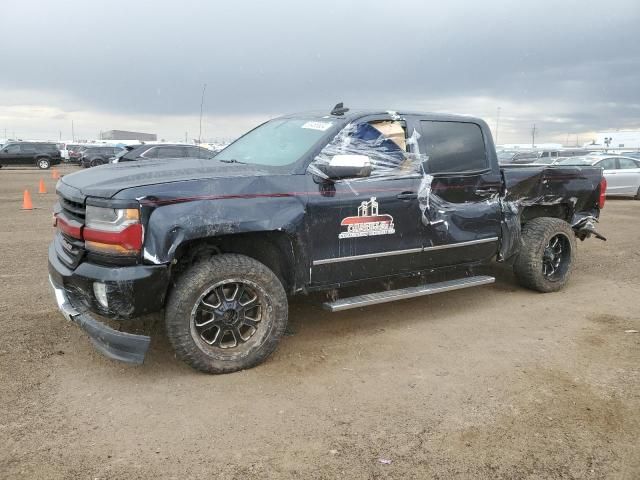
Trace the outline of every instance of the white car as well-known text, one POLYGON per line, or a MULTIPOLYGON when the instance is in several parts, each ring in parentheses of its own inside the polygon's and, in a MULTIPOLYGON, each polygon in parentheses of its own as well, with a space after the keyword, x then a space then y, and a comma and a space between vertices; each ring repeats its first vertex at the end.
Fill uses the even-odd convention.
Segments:
POLYGON ((607 181, 607 196, 632 196, 640 200, 640 160, 628 157, 616 155, 605 156, 599 155, 591 155, 587 156, 568 158, 555 163, 555 165, 589 165, 603 167, 603 173, 607 181))

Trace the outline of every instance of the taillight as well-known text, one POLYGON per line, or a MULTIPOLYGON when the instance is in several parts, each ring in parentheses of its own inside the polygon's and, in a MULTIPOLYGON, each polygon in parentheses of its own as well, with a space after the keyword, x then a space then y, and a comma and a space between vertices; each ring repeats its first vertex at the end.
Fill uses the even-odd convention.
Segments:
POLYGON ((134 255, 140 252, 143 241, 143 229, 140 221, 138 209, 116 209, 91 206, 86 206, 86 222, 82 232, 86 250, 113 255, 134 255))
POLYGON ((605 177, 603 176, 601 179, 600 184, 599 195, 598 206, 601 210, 604 207, 606 198, 606 194, 607 182, 605 177))

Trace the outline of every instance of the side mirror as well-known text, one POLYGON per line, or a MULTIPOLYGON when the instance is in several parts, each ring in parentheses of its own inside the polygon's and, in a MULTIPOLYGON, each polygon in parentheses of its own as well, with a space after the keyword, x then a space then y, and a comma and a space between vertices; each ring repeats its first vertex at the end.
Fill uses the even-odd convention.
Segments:
POLYGON ((328 165, 323 166, 322 170, 329 178, 334 179, 357 177, 366 177, 370 176, 372 170, 370 158, 366 155, 348 154, 340 154, 332 157, 328 165))

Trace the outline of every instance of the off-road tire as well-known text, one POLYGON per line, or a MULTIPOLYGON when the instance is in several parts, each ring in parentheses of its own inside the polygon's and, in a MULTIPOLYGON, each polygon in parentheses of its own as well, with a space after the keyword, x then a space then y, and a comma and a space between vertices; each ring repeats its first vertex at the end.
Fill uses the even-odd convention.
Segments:
POLYGON ((37 159, 36 160, 36 166, 40 169, 45 170, 50 168, 51 164, 50 160, 47 158, 39 158, 37 159))
POLYGON ((195 369, 207 373, 223 374, 250 368, 262 363, 276 348, 286 329, 288 317, 288 300, 283 286, 275 274, 263 264, 247 256, 236 254, 220 254, 194 265, 181 275, 169 295, 165 311, 165 321, 168 338, 179 358, 195 369), (221 349, 207 348, 193 333, 192 314, 204 293, 212 286, 227 279, 239 279, 248 281, 260 287, 266 294, 268 304, 265 308, 265 315, 258 328, 262 328, 260 341, 247 352, 231 359, 221 349))
POLYGON ((525 224, 522 229, 522 242, 520 251, 514 265, 514 273, 519 283, 526 288, 546 293, 561 290, 567 283, 575 263, 577 250, 575 233, 567 222, 558 218, 540 217, 532 220, 525 224), (543 272, 543 258, 545 250, 551 239, 558 235, 565 236, 570 247, 569 257, 561 273, 555 278, 548 278, 543 272))

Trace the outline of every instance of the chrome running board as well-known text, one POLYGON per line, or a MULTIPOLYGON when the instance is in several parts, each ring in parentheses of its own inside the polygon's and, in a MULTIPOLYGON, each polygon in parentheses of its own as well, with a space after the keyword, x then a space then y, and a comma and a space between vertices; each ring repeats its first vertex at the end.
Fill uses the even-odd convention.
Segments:
POLYGON ((413 287, 361 295, 329 302, 323 303, 323 308, 332 312, 336 312, 349 309, 362 307, 410 298, 434 294, 449 291, 479 286, 490 284, 495 282, 495 278, 490 276, 473 276, 459 279, 440 282, 413 287))

